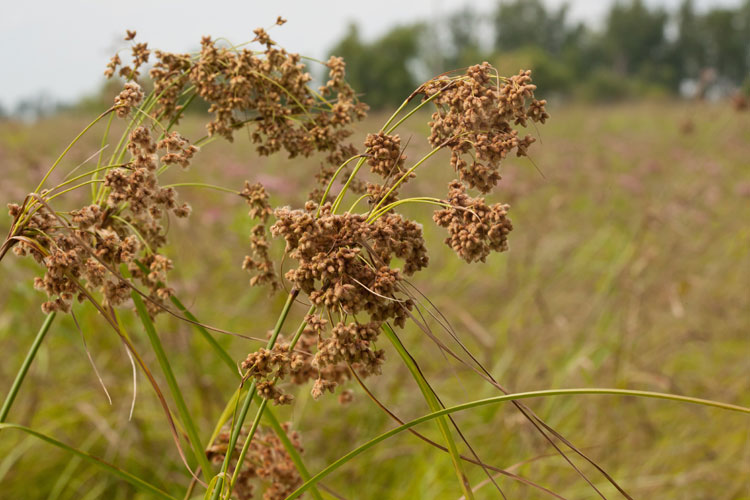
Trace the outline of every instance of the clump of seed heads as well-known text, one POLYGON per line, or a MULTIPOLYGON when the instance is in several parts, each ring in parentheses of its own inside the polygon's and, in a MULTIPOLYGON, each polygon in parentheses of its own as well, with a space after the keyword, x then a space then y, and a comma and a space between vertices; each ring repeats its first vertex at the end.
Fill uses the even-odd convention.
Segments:
MULTIPOLYGON (((397 189, 416 175, 416 167, 408 168, 400 135, 382 130, 367 135, 359 164, 366 164, 377 180, 365 183, 371 206, 370 212, 338 211, 340 201, 321 196, 321 202, 309 201, 302 210, 285 207, 272 210, 266 193, 259 184, 245 191, 253 217, 276 219, 270 227, 271 236, 285 241, 284 259, 293 263, 282 278, 306 296, 319 313, 306 317, 307 326, 297 346, 282 344, 250 353, 242 366, 259 385, 261 396, 279 403, 289 403, 289 396, 276 385, 287 380, 297 384, 314 380, 311 391, 314 398, 333 391, 350 377, 353 369, 361 377, 379 374, 384 361, 384 350, 376 348, 379 334, 385 322, 403 327, 416 305, 403 280, 429 265, 421 225, 394 210, 411 199, 397 200, 397 189)), ((544 101, 535 100, 529 70, 508 78, 500 78, 488 63, 470 67, 464 75, 442 76, 423 84, 414 95, 421 95, 423 105, 431 102, 435 107, 428 139, 435 149, 449 149, 452 166, 460 178, 451 181, 447 199, 421 198, 441 207, 433 213, 433 222, 449 231, 445 242, 465 262, 484 262, 492 252, 506 252, 512 224, 508 216, 509 206, 503 203, 487 204, 483 197, 471 197, 466 190, 473 187, 486 194, 500 181, 499 166, 511 151, 523 157, 534 140, 530 135, 520 138, 517 128, 532 122, 544 123, 548 117, 544 101)), ((244 267, 257 272, 250 284, 269 284, 278 289, 264 224, 253 230, 253 255, 246 258, 244 267)))

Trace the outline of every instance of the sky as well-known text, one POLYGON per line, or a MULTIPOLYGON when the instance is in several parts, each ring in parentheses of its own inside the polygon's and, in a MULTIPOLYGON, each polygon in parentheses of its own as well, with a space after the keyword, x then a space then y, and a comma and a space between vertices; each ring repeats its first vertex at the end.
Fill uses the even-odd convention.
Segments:
MULTIPOLYGON (((380 0, 367 2, 352 0, 278 0, 274 2, 249 0, 130 0, 124 3, 105 0, 3 0, 0 22, 0 108, 13 110, 22 99, 43 96, 54 102, 70 102, 95 91, 104 83, 102 73, 111 55, 128 45, 122 40, 126 28, 138 30, 137 40, 148 42, 150 47, 183 52, 195 50, 202 35, 224 37, 235 43, 251 40, 254 27, 271 27, 279 14, 288 20, 288 24, 272 29, 272 38, 289 51, 323 59, 331 46, 344 35, 350 22, 357 22, 364 39, 374 38, 398 23, 435 19, 467 5, 484 12, 492 11, 498 0, 380 0)), ((572 19, 595 23, 600 22, 612 0, 568 0, 572 19)), ((694 0, 698 8, 737 4, 738 0, 694 0)), ((647 4, 673 7, 682 0, 647 0, 647 4)), ((566 0, 544 0, 551 8, 561 5, 566 0)))

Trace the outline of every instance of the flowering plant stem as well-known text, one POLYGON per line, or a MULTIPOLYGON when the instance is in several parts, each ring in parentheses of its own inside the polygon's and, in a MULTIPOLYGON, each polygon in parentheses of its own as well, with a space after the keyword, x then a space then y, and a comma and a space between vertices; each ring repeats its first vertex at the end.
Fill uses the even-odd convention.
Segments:
POLYGON ((40 346, 47 334, 56 314, 54 311, 47 315, 43 324, 39 330, 16 376, 0 411, 0 423, 4 423, 17 394, 24 379, 37 353, 40 346))
MULTIPOLYGON (((259 423, 267 407, 267 400, 263 399, 260 404, 255 417, 237 461, 238 464, 235 469, 232 476, 229 491, 231 493, 239 476, 240 469, 258 426, 259 423)), ((283 429, 269 409, 268 418, 271 422, 280 440, 287 450, 294 450, 294 454, 290 452, 290 456, 297 467, 301 477, 305 480, 309 479, 310 475, 302 463, 299 455, 283 429)), ((306 326, 307 322, 304 319, 300 324, 289 346, 290 353, 294 348, 306 326)), ((320 494, 315 488, 310 492, 316 500, 323 500, 320 494)), ((312 305, 307 314, 309 315, 314 313, 316 306, 312 305)))
MULTIPOLYGON (((250 385, 249 389, 239 413, 233 423, 229 441, 220 474, 215 477, 215 484, 212 491, 211 500, 218 500, 221 493, 233 451, 239 437, 240 432, 255 394, 255 380, 250 385)), ((271 337, 268 342, 267 349, 271 349, 275 344, 281 329, 288 315, 294 301, 299 292, 297 289, 293 289, 289 294, 286 302, 279 316, 271 337)))
MULTIPOLYGON (((203 326, 200 325, 198 320, 184 305, 174 294, 169 298, 175 306, 190 320, 191 320, 198 331, 232 372, 236 374, 236 366, 230 355, 226 351, 203 326)), ((301 456, 289 439, 271 408, 265 408, 265 415, 276 433, 279 439, 297 468, 301 478, 306 481, 310 479, 311 475, 302 460, 301 456)), ((315 499, 322 498, 316 487, 313 486, 311 493, 315 499)), ((291 349, 299 336, 298 334, 292 341, 291 349)), ((238 398, 231 398, 234 401, 238 398)), ((223 422, 217 427, 220 428, 223 422)), ((311 308, 310 314, 314 308, 311 308)), ((237 463, 241 463, 240 459, 237 463)))

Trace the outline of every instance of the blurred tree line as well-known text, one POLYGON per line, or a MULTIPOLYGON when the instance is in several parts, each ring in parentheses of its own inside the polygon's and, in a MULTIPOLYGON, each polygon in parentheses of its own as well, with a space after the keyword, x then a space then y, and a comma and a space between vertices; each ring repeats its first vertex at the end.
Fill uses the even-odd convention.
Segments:
POLYGON ((700 12, 691 0, 685 0, 673 11, 649 7, 641 0, 615 1, 609 9, 601 27, 595 28, 570 20, 568 4, 556 9, 546 7, 542 0, 502 0, 490 14, 466 8, 439 19, 398 26, 373 41, 363 41, 356 25, 351 25, 345 36, 331 49, 331 53, 345 57, 349 82, 364 94, 364 100, 374 108, 397 105, 422 81, 431 76, 486 60, 491 62, 504 74, 514 73, 521 67, 532 69, 542 95, 601 100, 656 94, 682 94, 703 95, 711 88, 724 93, 750 83, 750 0, 743 0, 736 8, 716 7, 700 12))

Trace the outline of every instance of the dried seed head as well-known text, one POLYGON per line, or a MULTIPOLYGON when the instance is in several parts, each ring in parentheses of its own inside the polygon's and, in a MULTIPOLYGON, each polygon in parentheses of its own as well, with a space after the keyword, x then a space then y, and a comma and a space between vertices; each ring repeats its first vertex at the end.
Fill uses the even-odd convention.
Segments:
POLYGON ((124 86, 123 90, 115 97, 114 104, 117 106, 116 111, 118 117, 124 118, 130 113, 130 109, 137 106, 143 101, 144 93, 139 84, 135 82, 127 82, 124 86))
POLYGON ((505 79, 498 78, 494 69, 486 62, 469 68, 463 77, 453 77, 443 76, 426 83, 421 89, 426 99, 435 96, 433 100, 437 109, 432 116, 430 142, 434 147, 447 146, 451 151, 451 166, 459 175, 461 180, 485 193, 490 191, 500 180, 499 165, 512 150, 519 156, 527 155, 528 148, 535 140, 528 134, 522 139, 513 125, 526 126, 528 120, 544 123, 549 116, 545 109, 546 102, 533 99, 536 86, 531 83, 530 71, 520 71, 518 75, 505 79))
POLYGON ((275 271, 269 252, 270 245, 267 238, 265 223, 273 211, 268 202, 269 197, 264 187, 259 183, 252 185, 246 181, 244 189, 239 194, 246 199, 250 208, 249 215, 255 219, 259 219, 263 222, 254 227, 250 238, 250 245, 251 253, 245 257, 242 267, 253 274, 250 281, 251 286, 269 285, 272 293, 280 288, 280 283, 275 271))
POLYGON ((456 180, 450 184, 449 201, 451 207, 435 212, 433 218, 438 225, 448 229, 449 236, 445 241, 460 257, 470 263, 476 261, 484 262, 491 251, 503 252, 508 249, 507 240, 508 234, 512 229, 511 221, 507 217, 509 206, 502 204, 486 205, 483 198, 471 198, 465 193, 466 189, 462 183, 456 180))
POLYGON ((401 140, 398 134, 392 136, 388 135, 381 131, 376 134, 368 134, 364 144, 367 149, 369 155, 367 163, 370 167, 372 172, 386 178, 394 176, 399 176, 403 174, 403 166, 407 156, 401 152, 401 140))

